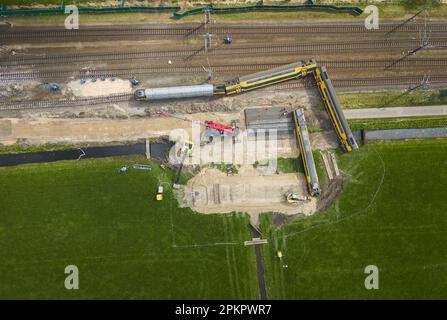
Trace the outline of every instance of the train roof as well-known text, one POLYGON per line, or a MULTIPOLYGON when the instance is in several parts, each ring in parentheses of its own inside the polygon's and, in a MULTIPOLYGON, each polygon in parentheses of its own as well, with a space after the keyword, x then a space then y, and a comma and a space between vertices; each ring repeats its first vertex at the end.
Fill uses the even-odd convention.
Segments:
POLYGON ((299 117, 304 117, 304 112, 302 108, 297 108, 295 111, 296 115, 299 117))
POLYGON ((239 78, 241 82, 265 76, 270 74, 279 72, 294 68, 300 67, 304 64, 301 62, 297 62, 281 66, 279 67, 256 73, 244 76, 239 78))

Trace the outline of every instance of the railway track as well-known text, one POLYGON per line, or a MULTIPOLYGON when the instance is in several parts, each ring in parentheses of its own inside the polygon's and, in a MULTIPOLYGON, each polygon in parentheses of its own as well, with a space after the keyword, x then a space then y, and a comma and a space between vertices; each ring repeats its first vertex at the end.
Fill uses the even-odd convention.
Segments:
POLYGON ((72 100, 70 99, 46 100, 35 101, 31 101, 16 103, 0 104, 0 111, 17 110, 35 109, 39 109, 61 107, 69 107, 87 105, 96 105, 101 104, 123 102, 131 100, 134 96, 131 94, 121 94, 117 95, 103 96, 92 98, 85 98, 72 100))
MULTIPOLYGON (((55 80, 66 79, 71 77, 88 78, 98 78, 102 76, 109 77, 116 76, 125 78, 152 75, 165 74, 169 73, 174 74, 204 74, 205 71, 201 65, 197 66, 157 67, 158 66, 144 68, 135 66, 131 68, 97 68, 88 72, 90 73, 83 72, 78 69, 48 71, 44 70, 20 71, 0 73, 0 82, 7 82, 29 80, 47 80, 51 79, 55 80)), ((347 60, 337 61, 323 60, 319 60, 318 63, 332 69, 377 69, 382 70, 393 62, 393 60, 355 60, 351 61, 347 60)), ((211 67, 215 74, 237 74, 252 73, 270 69, 284 65, 284 63, 276 63, 274 64, 247 64, 225 65, 215 65, 211 67)), ((392 70, 403 68, 419 69, 432 68, 443 69, 447 68, 447 59, 437 58, 409 58, 398 63, 392 70)))
MULTIPOLYGON (((346 89, 351 88, 355 89, 360 88, 372 88, 385 87, 388 89, 392 87, 394 88, 406 86, 413 86, 418 85, 421 79, 417 79, 413 77, 403 76, 399 76, 395 77, 386 77, 364 78, 354 78, 346 79, 336 78, 331 80, 335 88, 340 89, 346 89)), ((264 90, 269 91, 287 90, 314 86, 313 79, 306 78, 299 82, 292 82, 279 84, 273 87, 268 87, 264 90)), ((447 77, 445 74, 430 76, 430 84, 434 87, 447 84, 447 77)))
MULTIPOLYGON (((129 36, 112 34, 114 35, 90 37, 66 37, 40 38, 36 37, 1 39, 0 40, 3 45, 29 44, 34 44, 44 42, 51 44, 68 43, 82 43, 91 44, 96 42, 127 41, 125 42, 147 41, 165 41, 190 42, 191 40, 203 42, 203 38, 205 31, 201 33, 196 33, 188 35, 135 35, 129 36)), ((305 38, 339 38, 356 40, 363 39, 386 39, 384 33, 365 32, 359 33, 333 33, 307 34, 295 32, 285 33, 248 33, 236 34, 229 32, 234 40, 233 44, 248 40, 260 42, 268 41, 271 37, 277 37, 285 39, 290 39, 291 42, 305 38)), ((414 38, 418 36, 419 30, 412 33, 398 33, 393 35, 390 39, 397 39, 414 38)), ((213 41, 222 42, 225 34, 216 33, 212 33, 213 37, 213 41)), ((445 31, 439 32, 431 32, 431 38, 441 37, 445 35, 445 31)))
MULTIPOLYGON (((74 43, 81 42, 90 43, 94 42, 127 41, 158 41, 165 40, 178 41, 199 40, 203 41, 203 35, 204 31, 201 33, 196 33, 189 35, 149 35, 145 36, 141 35, 132 35, 130 36, 113 34, 104 36, 88 37, 85 36, 81 37, 51 37, 47 38, 31 37, 27 38, 13 37, 9 39, 0 39, 3 45, 7 45, 20 44, 24 43, 31 44, 45 42, 54 44, 71 42, 74 43)), ((236 34, 228 32, 237 41, 242 40, 257 39, 257 41, 264 41, 272 37, 278 37, 290 39, 299 39, 310 36, 307 34, 295 32, 285 33, 248 33, 236 34)), ((384 33, 364 33, 328 33, 314 34, 313 37, 343 37, 343 39, 385 39, 384 33)), ((417 30, 413 33, 400 33, 390 38, 405 38, 409 36, 417 37, 417 30)), ((215 39, 223 39, 226 33, 212 33, 215 39)), ((432 37, 441 37, 447 32, 443 31, 441 32, 431 32, 432 37)))
MULTIPOLYGON (((116 95, 77 99, 73 100, 69 99, 30 101, 15 103, 0 103, 0 111, 54 108, 97 105, 109 103, 114 103, 130 101, 134 98, 132 94, 122 94, 116 95)), ((405 76, 399 77, 387 77, 369 78, 333 79, 332 82, 336 88, 353 88, 388 87, 399 87, 419 84, 418 80, 414 78, 405 76)), ((299 88, 313 87, 315 84, 311 78, 300 79, 302 80, 279 84, 260 90, 272 91, 289 90, 299 88)), ((447 84, 447 76, 443 74, 441 75, 433 75, 430 79, 430 84, 435 85, 447 84)))
MULTIPOLYGON (((272 55, 295 54, 328 51, 335 52, 364 51, 405 50, 415 49, 420 46, 420 41, 416 40, 399 40, 395 41, 381 40, 375 40, 373 41, 324 41, 313 43, 306 43, 289 45, 261 46, 235 46, 227 47, 221 46, 209 49, 207 53, 210 56, 221 56, 228 55, 237 56, 261 54, 272 55)), ((203 56, 206 54, 203 47, 185 47, 180 49, 168 50, 147 50, 147 51, 89 54, 50 55, 43 57, 37 57, 5 58, 0 60, 3 69, 9 66, 17 66, 55 64, 82 62, 125 60, 129 60, 155 58, 180 58, 186 60, 190 59, 196 56, 203 56)), ((432 40, 431 43, 435 48, 447 48, 447 38, 432 40)))
MULTIPOLYGON (((0 29, 0 40, 16 42, 25 40, 32 41, 40 41, 46 39, 56 40, 79 39, 86 41, 100 39, 106 40, 110 38, 130 38, 154 36, 162 37, 171 36, 181 36, 185 37, 193 35, 204 34, 204 24, 187 24, 189 25, 136 26, 121 26, 123 27, 109 26, 94 27, 90 26, 75 30, 71 30, 50 28, 34 28, 32 29, 24 27, 7 28, 5 27, 0 29)), ((228 32, 235 36, 250 35, 279 35, 302 34, 360 34, 364 33, 371 34, 384 34, 390 31, 399 24, 393 23, 381 23, 379 30, 367 30, 362 23, 350 24, 288 24, 266 25, 246 25, 248 26, 234 24, 222 25, 212 25, 208 26, 208 32, 217 35, 222 35, 228 32)), ((417 32, 425 27, 422 23, 411 23, 398 28, 395 33, 410 32, 417 32)), ((447 32, 447 25, 442 23, 429 23, 428 28, 433 32, 447 32)))

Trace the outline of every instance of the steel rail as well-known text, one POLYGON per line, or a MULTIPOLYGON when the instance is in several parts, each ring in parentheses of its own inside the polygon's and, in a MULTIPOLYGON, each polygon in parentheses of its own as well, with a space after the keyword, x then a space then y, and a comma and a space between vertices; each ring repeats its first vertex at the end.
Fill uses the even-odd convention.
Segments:
MULTIPOLYGON (((151 67, 144 67, 132 66, 124 68, 97 68, 86 73, 75 67, 68 70, 31 70, 4 72, 0 72, 0 82, 8 82, 24 80, 51 79, 55 80, 64 79, 75 76, 82 78, 99 78, 103 76, 108 77, 116 76, 121 77, 142 76, 156 74, 204 74, 205 71, 201 65, 195 66, 187 66, 161 67, 157 66, 151 67)), ((339 61, 323 60, 319 60, 319 64, 327 67, 331 69, 371 69, 383 70, 392 60, 381 59, 379 60, 343 60, 339 61)), ((215 65, 211 66, 214 74, 224 74, 235 73, 256 72, 271 69, 285 64, 283 63, 265 64, 259 63, 257 64, 215 65)), ((447 58, 430 58, 424 59, 420 58, 404 60, 395 66, 395 69, 411 68, 411 70, 431 67, 432 68, 444 69, 447 65, 447 58)))
MULTIPOLYGON (((409 49, 413 49, 420 46, 420 41, 416 40, 398 40, 394 41, 380 40, 373 41, 324 41, 313 43, 275 45, 255 46, 239 46, 225 47, 221 46, 208 49, 209 56, 266 54, 268 55, 295 54, 313 52, 343 52, 356 51, 360 52, 367 51, 381 51, 409 49)), ((158 58, 182 58, 186 60, 196 56, 204 56, 205 52, 202 47, 185 47, 180 49, 168 50, 154 50, 130 52, 87 54, 50 55, 43 57, 36 57, 6 58, 0 59, 0 64, 3 66, 53 64, 98 61, 105 61, 135 59, 158 58)), ((441 39, 431 40, 431 45, 436 46, 430 50, 447 48, 447 38, 441 39)))

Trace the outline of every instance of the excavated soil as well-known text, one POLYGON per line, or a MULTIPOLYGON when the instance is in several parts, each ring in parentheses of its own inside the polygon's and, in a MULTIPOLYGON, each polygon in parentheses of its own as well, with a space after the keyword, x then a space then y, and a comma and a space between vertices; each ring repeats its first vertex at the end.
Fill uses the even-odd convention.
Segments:
POLYGON ((272 224, 275 228, 279 229, 286 225, 298 217, 299 216, 293 216, 282 214, 283 213, 274 212, 272 215, 272 224))
POLYGON ((330 207, 341 193, 343 191, 344 183, 342 176, 336 176, 338 177, 334 177, 334 179, 329 182, 326 188, 324 188, 322 193, 317 204, 317 211, 322 211, 330 207))
POLYGON ((130 93, 132 92, 132 86, 129 80, 123 80, 118 78, 113 81, 111 79, 107 79, 104 81, 98 79, 96 82, 89 81, 83 84, 76 80, 69 82, 63 92, 65 95, 79 97, 92 97, 112 95, 130 93))

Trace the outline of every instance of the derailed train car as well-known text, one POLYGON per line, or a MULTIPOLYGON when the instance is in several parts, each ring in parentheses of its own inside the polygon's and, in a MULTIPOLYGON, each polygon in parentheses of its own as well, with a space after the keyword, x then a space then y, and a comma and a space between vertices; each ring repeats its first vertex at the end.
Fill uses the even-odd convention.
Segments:
POLYGON ((272 69, 238 78, 225 83, 225 94, 228 95, 245 92, 282 82, 294 79, 301 78, 314 71, 316 67, 316 60, 311 60, 307 63, 297 62, 272 69))
POLYGON ((320 196, 320 187, 316 170, 316 168, 312 151, 309 136, 303 110, 304 109, 298 108, 293 113, 296 134, 301 154, 301 156, 305 172, 306 180, 309 192, 311 196, 320 196))
POLYGON ((135 92, 135 100, 155 100, 206 97, 211 97, 217 95, 231 95, 250 91, 264 87, 294 79, 298 79, 310 74, 314 77, 328 115, 333 125, 339 140, 344 150, 348 152, 358 148, 357 144, 339 103, 332 84, 325 67, 317 67, 317 62, 313 59, 305 63, 297 62, 271 69, 261 72, 237 78, 225 83, 217 84, 209 84, 160 88, 144 89, 140 89, 135 92))
POLYGON ((205 97, 210 97, 216 95, 229 95, 246 92, 274 84, 303 77, 315 70, 316 66, 315 60, 312 60, 307 63, 298 62, 286 65, 276 68, 242 77, 220 84, 209 84, 186 86, 167 87, 161 88, 142 89, 136 90, 134 95, 136 100, 144 100, 151 101, 155 100, 188 98, 205 97))
POLYGON ((321 68, 316 68, 314 74, 318 88, 328 115, 335 129, 336 133, 343 148, 348 152, 358 148, 357 144, 342 110, 331 81, 328 75, 326 68, 322 66, 321 68))
POLYGON ((202 85, 181 86, 171 87, 154 88, 146 89, 142 89, 136 90, 134 96, 136 100, 143 100, 152 101, 157 100, 176 99, 187 98, 206 97, 210 97, 214 95, 214 85, 210 84, 204 84, 202 85))

